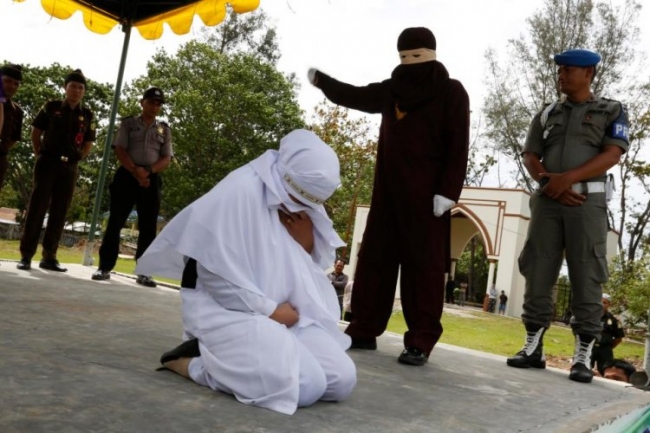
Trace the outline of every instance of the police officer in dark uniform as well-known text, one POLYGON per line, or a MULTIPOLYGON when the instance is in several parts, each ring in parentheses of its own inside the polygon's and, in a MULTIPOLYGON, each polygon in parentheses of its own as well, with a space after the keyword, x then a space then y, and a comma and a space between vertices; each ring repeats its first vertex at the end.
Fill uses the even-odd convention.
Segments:
MULTIPOLYGON (((164 102, 164 95, 161 89, 154 87, 147 89, 141 101, 142 111, 139 116, 131 116, 123 119, 113 146, 116 155, 121 165, 116 172, 110 188, 111 201, 108 225, 99 251, 100 261, 98 270, 92 275, 92 280, 105 280, 110 278, 110 272, 115 266, 119 251, 120 233, 135 204, 137 210, 139 231, 136 260, 142 255, 155 238, 161 199, 161 180, 160 173, 167 168, 173 155, 171 139, 171 130, 167 124, 156 119, 164 102)), ((135 282, 150 287, 155 287, 157 283, 149 276, 139 275, 135 282)))
POLYGON ((613 349, 621 343, 625 335, 623 328, 619 326, 619 321, 609 310, 611 300, 608 294, 602 294, 603 313, 601 318, 602 330, 600 340, 595 343, 593 348, 591 360, 592 369, 595 366, 601 376, 603 376, 606 363, 614 359, 613 349))
POLYGON ((65 273, 66 268, 61 267, 56 257, 59 242, 63 229, 66 215, 72 199, 78 174, 78 162, 87 156, 95 139, 95 125, 92 111, 82 105, 82 99, 85 93, 86 80, 82 72, 78 69, 69 73, 65 79, 65 99, 48 101, 41 109, 32 123, 31 137, 36 158, 33 181, 33 188, 26 216, 23 236, 20 245, 21 259, 17 266, 21 270, 31 270, 31 258, 35 254, 45 215, 49 213, 47 224, 42 243, 42 259, 38 267, 45 269, 65 273))
POLYGON ((522 318, 527 332, 525 344, 521 351, 506 361, 509 366, 524 368, 546 368, 543 350, 543 335, 551 323, 553 312, 552 288, 556 282, 564 257, 567 262, 572 289, 572 329, 576 339, 575 350, 569 378, 578 382, 591 382, 593 375, 590 367, 592 349, 602 330, 602 284, 608 280, 606 253, 608 224, 607 215, 607 170, 616 165, 629 146, 627 117, 621 102, 596 96, 591 93, 591 86, 601 55, 587 50, 569 50, 555 56, 555 61, 558 66, 558 85, 565 97, 543 109, 533 118, 522 154, 525 166, 532 178, 539 182, 540 188, 530 199, 531 217, 527 239, 519 259, 519 268, 526 281, 522 318))
POLYGON ((4 184, 4 179, 8 166, 8 153, 15 143, 21 140, 21 136, 23 117, 23 110, 12 98, 17 92, 22 80, 22 68, 20 65, 8 64, 0 68, 5 100, 3 104, 4 121, 3 125, 0 129, 0 190, 4 184))

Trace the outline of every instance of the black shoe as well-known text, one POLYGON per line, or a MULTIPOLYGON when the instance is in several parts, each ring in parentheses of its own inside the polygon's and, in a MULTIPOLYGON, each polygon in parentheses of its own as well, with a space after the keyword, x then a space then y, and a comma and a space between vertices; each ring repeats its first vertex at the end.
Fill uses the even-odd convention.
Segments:
POLYGON ((137 280, 136 278, 136 283, 149 287, 156 287, 157 285, 156 283, 151 277, 142 275, 138 275, 137 280))
POLYGON ((17 265, 17 269, 22 270, 30 270, 31 268, 31 260, 26 258, 21 258, 17 265))
POLYGON ((97 271, 92 274, 91 279, 101 281, 110 279, 110 271, 104 271, 100 269, 97 270, 97 271))
POLYGON ((160 359, 160 363, 164 365, 166 363, 170 361, 176 360, 180 358, 192 358, 201 356, 199 348, 198 339, 194 338, 184 342, 175 348, 163 354, 160 359))
POLYGON ((54 259, 44 259, 40 261, 39 266, 40 268, 53 271, 60 272, 67 272, 68 269, 60 266, 58 260, 54 259))
POLYGON ((569 379, 577 382, 586 383, 592 382, 593 374, 589 366, 591 363, 591 355, 592 349, 596 340, 593 336, 579 334, 575 336, 576 342, 573 363, 570 370, 569 379))
POLYGON ((526 341, 522 349, 516 354, 513 357, 507 358, 507 365, 512 367, 521 368, 535 368, 544 369, 546 366, 545 357, 543 349, 543 336, 545 332, 545 328, 541 327, 534 332, 530 330, 527 330, 526 341))
POLYGON ((398 362, 404 364, 417 366, 421 366, 428 362, 428 357, 420 350, 416 348, 406 348, 401 354, 398 359, 398 362))
POLYGON ((376 350, 377 348, 376 338, 356 338, 352 337, 352 341, 351 344, 350 349, 372 350, 376 350))

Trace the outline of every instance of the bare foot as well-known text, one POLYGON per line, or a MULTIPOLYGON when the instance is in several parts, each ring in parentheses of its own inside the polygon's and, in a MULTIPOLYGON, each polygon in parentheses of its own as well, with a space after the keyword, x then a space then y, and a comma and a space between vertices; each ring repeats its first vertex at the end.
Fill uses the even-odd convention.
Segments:
POLYGON ((174 360, 166 362, 163 365, 170 370, 186 378, 190 379, 188 370, 189 364, 192 358, 179 358, 174 360))

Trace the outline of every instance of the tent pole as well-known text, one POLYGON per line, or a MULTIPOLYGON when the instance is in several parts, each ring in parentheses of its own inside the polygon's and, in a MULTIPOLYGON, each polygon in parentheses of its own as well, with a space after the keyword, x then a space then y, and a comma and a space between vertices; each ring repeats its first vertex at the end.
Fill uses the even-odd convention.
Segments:
POLYGON ((102 201, 102 197, 107 169, 109 159, 116 116, 121 94, 123 77, 130 39, 132 24, 130 21, 122 25, 125 34, 117 79, 114 91, 114 95, 111 110, 110 117, 102 159, 92 216, 88 238, 85 248, 82 264, 86 266, 92 266, 94 260, 92 254, 94 245, 95 233, 102 201))

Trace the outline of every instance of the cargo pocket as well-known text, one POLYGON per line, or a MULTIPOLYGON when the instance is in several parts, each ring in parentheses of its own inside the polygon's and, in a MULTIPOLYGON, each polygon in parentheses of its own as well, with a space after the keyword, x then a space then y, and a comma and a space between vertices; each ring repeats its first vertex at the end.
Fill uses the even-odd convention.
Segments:
POLYGON ((531 262, 530 241, 527 240, 519 256, 518 261, 519 271, 525 278, 530 268, 531 262))
POLYGON ((593 252, 595 256, 594 266, 592 271, 594 272, 594 278, 600 283, 604 283, 608 280, 609 276, 607 261, 607 246, 606 242, 594 244, 593 252))

